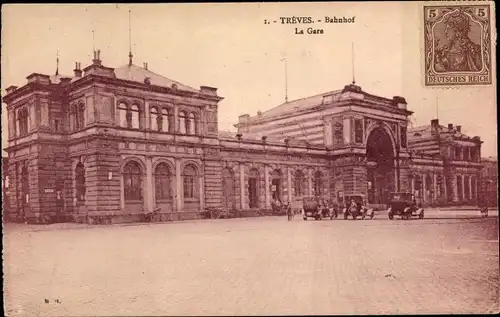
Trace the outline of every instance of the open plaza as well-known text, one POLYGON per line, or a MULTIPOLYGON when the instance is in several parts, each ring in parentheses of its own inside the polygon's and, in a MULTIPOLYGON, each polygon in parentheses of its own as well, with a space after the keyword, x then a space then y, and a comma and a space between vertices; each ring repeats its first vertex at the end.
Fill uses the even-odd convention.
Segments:
POLYGON ((428 210, 424 220, 389 220, 385 213, 377 214, 373 220, 303 220, 299 216, 288 222, 286 217, 263 217, 188 221, 151 224, 120 224, 108 226, 95 226, 71 223, 47 225, 5 224, 4 229, 4 273, 5 309, 8 316, 145 315, 270 315, 343 314, 389 314, 488 313, 499 312, 499 272, 498 211, 493 211, 488 218, 481 218, 476 211, 444 211, 428 210))

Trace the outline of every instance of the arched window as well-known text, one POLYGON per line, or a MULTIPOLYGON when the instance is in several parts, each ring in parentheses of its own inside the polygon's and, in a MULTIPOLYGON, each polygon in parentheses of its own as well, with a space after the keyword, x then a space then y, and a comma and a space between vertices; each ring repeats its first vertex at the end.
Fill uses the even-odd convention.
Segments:
POLYGON ((165 108, 164 108, 161 110, 162 114, 162 131, 169 132, 171 132, 171 115, 169 109, 165 108))
POLYGON ((19 110, 18 114, 19 126, 19 132, 20 136, 26 135, 28 132, 28 112, 26 108, 22 108, 24 109, 19 110))
POLYGON ((304 195, 304 175, 302 171, 301 170, 297 170, 295 173, 294 181, 295 189, 295 196, 299 197, 300 196, 304 195))
POLYGON ((134 104, 130 107, 130 111, 131 115, 130 114, 131 120, 130 128, 135 129, 139 129, 140 127, 140 111, 139 106, 134 104))
POLYGON ((314 176, 314 190, 315 196, 321 196, 323 192, 323 174, 319 171, 317 171, 314 176))
POLYGON ((186 112, 184 111, 180 111, 179 114, 179 133, 182 134, 186 134, 188 130, 187 127, 187 121, 188 123, 186 112))
POLYGON ((118 104, 119 120, 119 125, 122 127, 128 128, 130 127, 129 123, 128 108, 126 104, 122 102, 118 104))
POLYGON ((81 202, 85 201, 86 188, 85 183, 85 171, 84 166, 82 162, 79 162, 76 167, 75 170, 75 188, 77 201, 81 202))
POLYGON ((190 135, 196 135, 196 115, 194 113, 190 113, 189 116, 188 124, 189 130, 188 130, 190 135))
POLYGON ((85 123, 84 116, 85 108, 84 104, 79 104, 77 108, 78 128, 78 129, 82 129, 83 128, 85 123))
POLYGON ((184 200, 189 199, 194 199, 197 197, 196 192, 196 183, 197 173, 195 168, 191 165, 188 165, 184 168, 183 173, 183 194, 184 200))
POLYGON ((124 192, 125 200, 131 201, 132 200, 142 200, 142 173, 140 165, 134 161, 130 161, 125 165, 123 173, 124 183, 124 192))
POLYGON ((156 107, 151 107, 150 112, 150 118, 151 126, 151 130, 155 131, 159 131, 159 127, 158 120, 161 116, 158 115, 158 111, 156 107))
POLYGON ((171 174, 170 169, 167 164, 161 163, 156 166, 154 173, 155 187, 155 194, 156 200, 169 200, 172 198, 171 185, 171 174))

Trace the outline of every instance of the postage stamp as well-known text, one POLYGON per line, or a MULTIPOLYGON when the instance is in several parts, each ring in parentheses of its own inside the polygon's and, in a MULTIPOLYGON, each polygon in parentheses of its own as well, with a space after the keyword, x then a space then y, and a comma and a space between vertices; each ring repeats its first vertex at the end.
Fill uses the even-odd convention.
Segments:
POLYGON ((492 83, 492 70, 490 5, 448 5, 446 6, 424 6, 424 31, 425 59, 425 86, 481 85, 487 85, 492 83))

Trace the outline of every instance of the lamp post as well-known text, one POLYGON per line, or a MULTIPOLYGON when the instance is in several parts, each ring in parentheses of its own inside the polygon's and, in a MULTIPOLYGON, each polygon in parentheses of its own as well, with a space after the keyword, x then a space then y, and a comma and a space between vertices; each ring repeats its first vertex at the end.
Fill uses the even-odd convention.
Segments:
POLYGON ((396 179, 397 177, 396 183, 397 181, 396 186, 397 184, 396 191, 399 192, 400 190, 400 142, 398 142, 396 146, 396 179))

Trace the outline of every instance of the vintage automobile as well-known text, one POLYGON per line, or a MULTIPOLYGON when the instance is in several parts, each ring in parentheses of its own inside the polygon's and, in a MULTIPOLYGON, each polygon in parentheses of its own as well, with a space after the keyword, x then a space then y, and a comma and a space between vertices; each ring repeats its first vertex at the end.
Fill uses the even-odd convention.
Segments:
POLYGON ((417 217, 417 215, 419 219, 424 219, 424 210, 417 202, 414 194, 407 192, 395 192, 391 193, 390 208, 389 206, 388 215, 389 219, 393 219, 395 215, 399 216, 403 219, 410 219, 413 217, 417 217))
POLYGON ((344 219, 348 219, 350 215, 354 220, 360 217, 364 220, 367 216, 371 219, 375 218, 374 217, 374 211, 372 208, 368 208, 366 203, 365 196, 361 194, 357 194, 353 195, 343 196, 343 201, 341 202, 344 207, 343 209, 344 219))
POLYGON ((276 201, 278 202, 273 201, 272 203, 271 201, 272 215, 275 216, 282 216, 287 214, 287 210, 288 206, 286 203, 282 203, 281 201, 276 201))
POLYGON ((320 220, 324 218, 328 218, 333 219, 335 215, 331 211, 328 207, 324 199, 315 197, 304 197, 303 200, 303 206, 301 211, 303 219, 306 220, 310 217, 316 220, 320 220))

